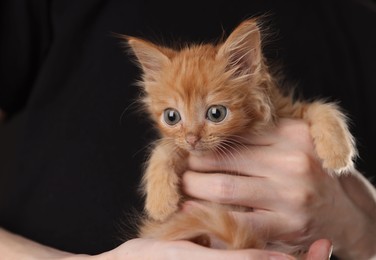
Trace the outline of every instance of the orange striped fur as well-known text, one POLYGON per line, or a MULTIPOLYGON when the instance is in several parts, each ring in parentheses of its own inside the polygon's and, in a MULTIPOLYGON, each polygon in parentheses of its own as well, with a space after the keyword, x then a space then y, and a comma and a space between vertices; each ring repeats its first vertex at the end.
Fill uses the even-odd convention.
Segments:
POLYGON ((308 121, 318 156, 329 173, 339 174, 352 168, 356 152, 353 138, 348 129, 345 116, 335 104, 318 101, 310 102, 293 100, 290 95, 284 95, 280 88, 278 79, 271 74, 261 50, 262 38, 259 22, 255 18, 243 22, 233 31, 225 41, 219 44, 194 44, 178 49, 163 47, 138 38, 125 36, 127 42, 135 56, 143 72, 140 84, 144 92, 143 102, 162 137, 153 150, 145 173, 143 177, 142 187, 146 197, 145 208, 147 215, 140 230, 140 236, 173 240, 178 239, 188 239, 207 246, 214 246, 216 240, 225 248, 263 248, 267 238, 259 234, 243 223, 236 223, 227 212, 227 207, 208 203, 208 209, 194 208, 189 211, 180 211, 179 207, 185 198, 180 189, 180 176, 186 169, 186 159, 189 153, 202 153, 212 151, 222 154, 230 147, 235 148, 239 143, 235 138, 245 132, 259 133, 267 128, 274 127, 280 117, 299 118, 308 121), (208 120, 208 109, 214 105, 220 105, 227 108, 227 115, 220 123, 208 120), (181 120, 174 125, 166 124, 165 109, 174 109, 180 114, 181 120))

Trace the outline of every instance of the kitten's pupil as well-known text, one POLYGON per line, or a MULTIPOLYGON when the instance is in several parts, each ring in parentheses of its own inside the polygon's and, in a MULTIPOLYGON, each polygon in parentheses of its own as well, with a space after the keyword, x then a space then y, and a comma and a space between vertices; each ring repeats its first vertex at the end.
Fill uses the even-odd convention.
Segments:
POLYGON ((181 119, 179 112, 175 109, 169 108, 164 111, 164 120, 167 124, 172 125, 174 125, 178 123, 181 119))
POLYGON ((227 108, 221 105, 214 105, 209 108, 207 114, 207 119, 213 122, 220 122, 224 120, 227 114, 227 108))

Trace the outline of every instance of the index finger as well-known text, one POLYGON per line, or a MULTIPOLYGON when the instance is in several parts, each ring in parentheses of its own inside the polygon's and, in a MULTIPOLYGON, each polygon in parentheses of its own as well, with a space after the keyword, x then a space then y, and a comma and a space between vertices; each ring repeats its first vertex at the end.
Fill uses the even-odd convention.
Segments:
POLYGON ((238 137, 238 141, 240 141, 245 144, 259 146, 268 146, 286 140, 292 141, 293 140, 300 142, 306 142, 306 139, 311 137, 310 136, 309 124, 305 121, 301 119, 280 118, 275 126, 265 129, 261 132, 257 134, 250 132, 238 137))
POLYGON ((181 260, 186 259, 200 259, 211 260, 244 259, 267 260, 271 259, 290 260, 296 258, 283 253, 258 249, 252 249, 230 250, 216 249, 204 247, 190 242, 184 241, 175 241, 182 244, 179 251, 175 250, 175 254, 173 259, 177 259, 177 258, 181 260))
POLYGON ((274 205, 278 202, 278 197, 275 192, 269 181, 264 178, 255 177, 251 180, 245 176, 236 176, 225 174, 216 173, 210 174, 204 174, 191 171, 184 172, 183 178, 182 187, 185 194, 202 200, 215 202, 223 204, 238 205, 248 207, 257 208, 274 205))
POLYGON ((333 247, 330 241, 326 239, 321 239, 316 241, 310 246, 306 260, 325 260, 330 259, 332 252, 333 247))

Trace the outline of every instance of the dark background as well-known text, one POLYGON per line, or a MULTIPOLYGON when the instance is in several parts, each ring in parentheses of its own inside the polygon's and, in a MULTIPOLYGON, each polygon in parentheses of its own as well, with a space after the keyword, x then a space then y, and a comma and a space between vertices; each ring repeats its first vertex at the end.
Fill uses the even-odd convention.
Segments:
MULTIPOLYGON (((376 81, 375 77, 376 43, 374 29, 376 25, 376 6, 373 0, 363 0, 327 1, 323 0, 312 3, 308 1, 249 1, 250 3, 239 2, 215 1, 216 9, 206 17, 205 9, 198 11, 199 2, 176 3, 140 1, 139 8, 145 8, 141 18, 135 19, 137 26, 124 30, 120 25, 112 30, 116 33, 132 33, 155 41, 168 43, 186 41, 204 41, 217 40, 220 34, 230 31, 243 19, 259 15, 265 16, 265 27, 267 33, 265 51, 270 61, 277 61, 282 64, 288 80, 298 85, 298 93, 308 98, 322 98, 338 102, 349 115, 352 131, 356 137, 360 156, 358 160, 358 168, 370 176, 376 174, 376 165, 368 163, 376 160, 375 146, 376 141, 375 98, 376 81)), ((0 172, 12 166, 16 135, 22 120, 22 114, 5 124, 0 125, 0 172)), ((17 74, 10 74, 6 67, 2 66, 2 72, 5 76, 17 78, 17 74)), ((24 102, 11 109, 12 113, 21 110, 24 106, 24 102)), ((17 102, 23 102, 28 96, 24 94, 17 102)), ((112 39, 113 48, 121 48, 114 43, 115 39, 112 39)), ((7 88, 5 84, 1 84, 0 90, 7 88)), ((129 16, 126 9, 123 14, 129 16)), ((16 0, 14 6, 20 4, 16 0)), ((124 20, 132 20, 132 16, 124 20)), ((6 18, 3 14, 3 23, 6 18)), ((212 7, 206 7, 209 11, 212 7)), ((209 6, 214 3, 208 2, 209 6)))

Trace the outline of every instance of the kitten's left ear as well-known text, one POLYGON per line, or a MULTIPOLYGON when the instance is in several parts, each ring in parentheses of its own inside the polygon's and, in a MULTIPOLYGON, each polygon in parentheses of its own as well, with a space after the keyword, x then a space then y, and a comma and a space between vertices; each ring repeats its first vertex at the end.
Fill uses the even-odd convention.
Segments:
POLYGON ((261 40, 260 31, 258 24, 256 19, 250 19, 243 22, 232 32, 224 43, 220 47, 217 54, 217 58, 227 59, 228 64, 231 69, 235 70, 237 74, 244 75, 251 74, 261 64, 262 60, 261 40))
POLYGON ((143 70, 145 79, 153 81, 158 74, 161 70, 163 66, 170 63, 169 55, 170 57, 173 51, 166 48, 160 47, 152 43, 135 37, 131 37, 125 36, 125 39, 133 52, 137 58, 143 70))

